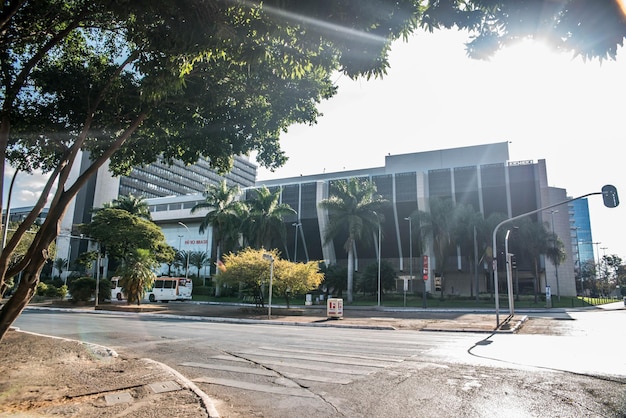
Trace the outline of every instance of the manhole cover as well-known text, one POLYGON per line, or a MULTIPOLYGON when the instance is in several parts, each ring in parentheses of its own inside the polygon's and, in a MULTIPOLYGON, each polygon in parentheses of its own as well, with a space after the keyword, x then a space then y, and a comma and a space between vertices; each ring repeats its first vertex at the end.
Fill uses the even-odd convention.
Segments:
POLYGON ((180 390, 180 387, 176 382, 172 381, 163 381, 165 382, 160 382, 154 383, 147 385, 156 393, 161 393, 175 391, 180 390))
POLYGON ((111 394, 105 395, 105 401, 108 406, 109 406, 122 403, 129 403, 133 401, 133 399, 129 392, 123 392, 121 393, 111 394))

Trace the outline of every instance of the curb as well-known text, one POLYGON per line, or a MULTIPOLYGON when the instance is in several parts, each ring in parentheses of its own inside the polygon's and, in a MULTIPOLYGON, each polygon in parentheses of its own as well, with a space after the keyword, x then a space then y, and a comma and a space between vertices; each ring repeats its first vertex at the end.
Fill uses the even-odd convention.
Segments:
POLYGON ((199 397, 204 408, 207 413, 209 418, 221 418, 215 407, 213 400, 190 380, 185 377, 179 372, 169 366, 157 361, 147 358, 141 359, 146 362, 154 364, 160 367, 167 372, 172 374, 179 380, 188 388, 193 392, 199 397))

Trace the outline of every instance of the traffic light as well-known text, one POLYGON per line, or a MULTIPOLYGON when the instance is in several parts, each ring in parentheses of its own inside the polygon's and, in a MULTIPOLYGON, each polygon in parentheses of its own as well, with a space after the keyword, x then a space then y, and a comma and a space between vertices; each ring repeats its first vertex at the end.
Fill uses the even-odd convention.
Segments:
POLYGON ((617 207, 619 204, 619 200, 617 190, 615 186, 611 185, 606 185, 602 187, 602 191, 603 201, 605 206, 611 208, 617 207))
POLYGON ((510 258, 511 265, 511 269, 514 270, 517 268, 516 261, 516 259, 514 255, 511 255, 510 258))

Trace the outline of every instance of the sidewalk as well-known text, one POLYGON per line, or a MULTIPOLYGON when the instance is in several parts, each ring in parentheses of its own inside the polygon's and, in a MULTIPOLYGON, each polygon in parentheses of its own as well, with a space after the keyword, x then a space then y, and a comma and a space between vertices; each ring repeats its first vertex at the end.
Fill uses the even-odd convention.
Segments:
MULTIPOLYGON (((124 357, 107 348, 78 342, 15 331, 10 331, 0 345, 3 355, 0 361, 0 417, 37 416, 98 417, 130 416, 139 418, 175 416, 181 418, 219 416, 213 401, 190 381, 168 366, 146 359, 124 357)), ((516 316, 505 322, 506 314, 500 315, 500 321, 505 323, 496 331, 496 314, 476 312, 344 307, 342 319, 328 318, 325 306, 300 307, 289 309, 273 306, 269 317, 267 308, 258 308, 248 305, 178 302, 163 304, 146 304, 138 307, 121 302, 112 302, 98 307, 51 303, 29 305, 27 309, 64 310, 125 315, 175 316, 196 321, 269 324, 288 326, 345 327, 384 330, 446 331, 491 333, 496 332, 515 332, 526 320, 525 315, 516 316)))
POLYGON ((124 302, 113 301, 96 307, 90 306, 77 306, 70 303, 60 304, 46 304, 30 305, 28 309, 59 309, 126 314, 135 314, 140 313, 151 316, 170 315, 191 320, 199 320, 212 322, 249 323, 260 323, 276 325, 365 328, 370 329, 464 332, 500 333, 505 332, 516 332, 527 319, 527 315, 519 314, 510 319, 507 310, 501 310, 498 319, 500 325, 497 330, 496 314, 490 310, 478 309, 432 309, 394 307, 344 306, 343 313, 340 318, 329 318, 325 305, 297 306, 288 309, 284 306, 273 305, 271 309, 248 304, 202 302, 147 303, 140 305, 129 305, 124 302))

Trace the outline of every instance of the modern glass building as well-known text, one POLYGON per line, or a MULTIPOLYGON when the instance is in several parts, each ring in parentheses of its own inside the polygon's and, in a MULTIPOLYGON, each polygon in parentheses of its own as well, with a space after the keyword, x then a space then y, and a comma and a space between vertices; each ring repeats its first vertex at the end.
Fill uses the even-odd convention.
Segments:
POLYGON ((569 202, 571 229, 571 240, 573 251, 575 258, 575 264, 578 269, 582 263, 597 260, 594 256, 593 241, 590 220, 588 202, 586 198, 569 202))

